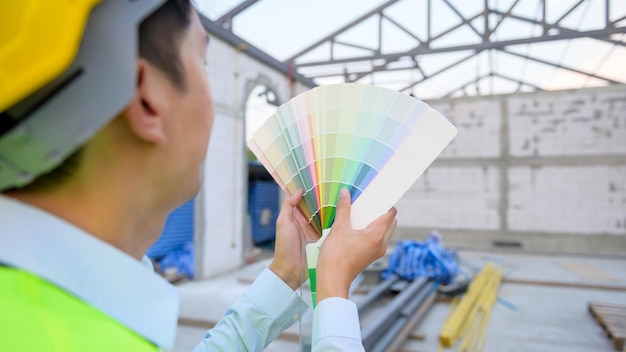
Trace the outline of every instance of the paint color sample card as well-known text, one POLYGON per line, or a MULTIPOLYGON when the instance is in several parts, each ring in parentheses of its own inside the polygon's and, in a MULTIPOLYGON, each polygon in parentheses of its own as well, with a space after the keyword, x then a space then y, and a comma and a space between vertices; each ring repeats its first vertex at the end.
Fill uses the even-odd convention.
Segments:
POLYGON ((457 133, 456 129, 447 119, 419 100, 393 90, 368 85, 345 83, 318 87, 297 96, 279 107, 255 133, 248 142, 248 146, 280 186, 290 195, 303 188, 304 196, 298 207, 320 235, 333 224, 339 191, 343 187, 350 191, 353 205, 351 216, 352 226, 360 230, 392 207, 451 141, 457 133))

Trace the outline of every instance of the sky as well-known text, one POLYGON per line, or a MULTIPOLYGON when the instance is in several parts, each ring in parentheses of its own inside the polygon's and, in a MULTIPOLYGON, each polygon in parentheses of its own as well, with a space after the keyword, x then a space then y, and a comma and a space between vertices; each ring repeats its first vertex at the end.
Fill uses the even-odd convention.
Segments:
MULTIPOLYGON (((260 0, 234 19, 233 29, 236 34, 278 59, 284 60, 384 2, 383 0, 260 0)), ((551 90, 601 86, 606 82, 565 70, 530 61, 504 53, 491 51, 475 55, 470 59, 408 91, 421 99, 434 99, 444 97, 455 89, 493 71, 551 90)), ((626 83, 626 48, 597 40, 584 38, 580 39, 515 46, 508 49, 519 54, 530 55, 577 69, 594 72, 598 75, 626 83)), ((385 10, 385 14, 421 38, 426 38, 426 0, 401 0, 385 10)), ((603 26, 604 0, 587 0, 561 22, 562 26, 584 30, 593 30, 603 26)), ((450 96, 498 94, 533 90, 503 79, 489 78, 468 86, 465 91, 457 90, 450 96)), ((389 21, 383 20, 382 53, 404 52, 417 45, 417 41, 403 32, 389 21)), ((376 47, 378 42, 378 19, 373 17, 340 36, 341 41, 368 47, 376 47)), ((401 89, 421 75, 416 69, 372 74, 359 82, 401 89)), ((494 35, 496 39, 504 40, 540 35, 541 28, 513 19, 506 19, 494 35)), ((432 0, 432 33, 437 34, 460 22, 459 17, 440 0, 432 0)), ((467 52, 420 56, 417 60, 426 73, 432 73, 469 54, 467 52)), ((481 40, 467 25, 432 43, 432 47, 476 43, 481 40)), ((214 20, 240 2, 231 0, 195 0, 199 10, 214 20)), ((555 21, 579 0, 547 0, 547 21, 555 21)), ((463 14, 469 17, 482 11, 484 0, 449 0, 463 14)), ((521 16, 538 17, 540 0, 520 0, 512 13, 521 16)), ((626 0, 609 0, 613 20, 626 16, 626 0)), ((329 59, 329 46, 326 45, 302 57, 301 62, 329 59)), ((345 47, 337 47, 336 58, 367 55, 367 51, 345 47)), ((505 12, 515 0, 489 0, 489 7, 505 12)), ((308 68, 300 72, 332 73, 343 71, 342 65, 337 67, 308 68)), ((317 78, 317 84, 341 82, 342 77, 317 78)), ((262 110, 263 99, 251 98, 251 104, 262 110)), ((372 63, 365 61, 351 67, 371 68, 372 63)), ((479 31, 484 27, 481 19, 472 23, 479 31)), ((626 41, 626 35, 615 35, 613 39, 626 41)), ((394 65, 401 66, 410 63, 406 61, 394 65)), ((626 25, 626 18, 618 24, 626 25)), ((493 24, 498 18, 491 18, 493 24)))

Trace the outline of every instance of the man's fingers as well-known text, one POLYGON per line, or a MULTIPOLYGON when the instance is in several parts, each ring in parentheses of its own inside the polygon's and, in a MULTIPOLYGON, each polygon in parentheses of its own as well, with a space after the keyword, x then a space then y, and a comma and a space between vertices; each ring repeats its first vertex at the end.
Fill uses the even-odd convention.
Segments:
POLYGON ((303 214, 299 211, 295 211, 293 215, 296 222, 301 231, 304 235, 306 240, 310 240, 310 241, 319 239, 319 235, 314 229, 303 214))
POLYGON ((340 190, 337 206, 335 221, 335 223, 339 223, 343 225, 350 225, 351 202, 351 198, 350 193, 345 187, 340 190))
POLYGON ((279 220, 283 217, 287 216, 291 216, 294 206, 295 208, 302 198, 303 192, 302 190, 298 190, 293 194, 288 197, 283 201, 279 215, 279 220))
POLYGON ((392 222, 388 228, 387 229, 384 235, 384 242, 385 244, 388 243, 388 242, 395 231, 395 230, 397 226, 397 219, 394 218, 392 222))
POLYGON ((388 212, 382 215, 369 225, 368 228, 372 228, 376 230, 377 231, 386 231, 394 220, 397 214, 397 209, 393 206, 388 212))
POLYGON ((298 204, 302 198, 303 194, 303 190, 300 189, 290 196, 285 199, 290 206, 292 208, 298 205, 298 204))

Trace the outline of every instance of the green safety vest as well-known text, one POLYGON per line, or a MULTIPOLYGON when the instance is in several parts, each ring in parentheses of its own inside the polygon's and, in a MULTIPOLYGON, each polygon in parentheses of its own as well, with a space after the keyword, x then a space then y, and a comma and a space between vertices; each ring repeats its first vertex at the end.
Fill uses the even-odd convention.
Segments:
POLYGON ((7 352, 55 351, 61 352, 88 351, 104 351, 108 352, 127 351, 139 352, 148 351, 160 351, 155 345, 100 311, 45 280, 26 272, 5 266, 0 266, 0 351, 7 352))

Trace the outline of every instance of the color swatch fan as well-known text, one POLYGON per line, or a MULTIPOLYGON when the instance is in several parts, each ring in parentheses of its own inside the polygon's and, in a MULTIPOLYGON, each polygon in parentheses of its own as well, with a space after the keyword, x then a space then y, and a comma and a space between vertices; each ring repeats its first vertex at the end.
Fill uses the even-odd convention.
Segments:
POLYGON ((320 241, 306 246, 307 264, 310 276, 313 306, 316 302, 316 266, 320 248, 334 220, 340 188, 348 188, 352 197, 351 224, 354 229, 362 229, 393 206, 450 142, 458 131, 448 120, 424 103, 414 98, 390 89, 358 84, 337 84, 318 87, 297 96, 279 107, 253 135, 247 145, 286 193, 292 194, 300 189, 304 190, 303 198, 298 207, 321 236, 320 241))
POLYGON ((348 187, 352 197, 352 227, 363 228, 391 208, 456 135, 456 128, 442 116, 424 103, 412 97, 386 88, 357 84, 337 84, 318 87, 297 96, 279 107, 253 135, 248 146, 281 187, 291 194, 302 188, 305 192, 299 208, 320 235, 333 224, 339 190, 348 187))

